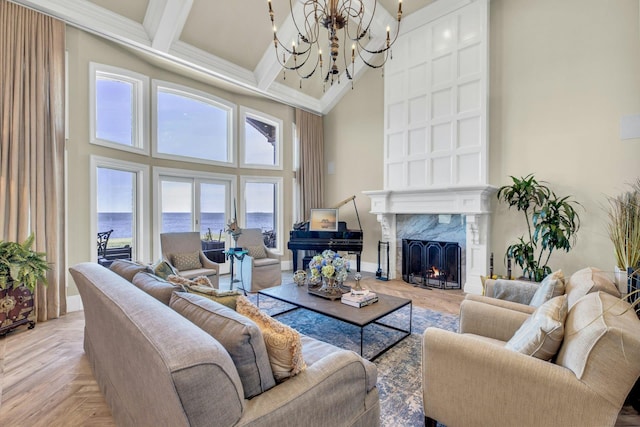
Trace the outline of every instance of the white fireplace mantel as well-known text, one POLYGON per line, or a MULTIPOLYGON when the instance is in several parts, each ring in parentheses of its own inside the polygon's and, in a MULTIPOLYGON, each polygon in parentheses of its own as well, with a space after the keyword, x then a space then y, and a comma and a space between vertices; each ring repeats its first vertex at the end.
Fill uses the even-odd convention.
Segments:
POLYGON ((389 277, 394 278, 398 276, 397 252, 401 246, 398 240, 396 229, 396 214, 458 214, 465 215, 466 231, 466 276, 463 283, 465 292, 472 293, 482 293, 480 275, 486 275, 489 259, 489 250, 491 200, 497 190, 495 186, 485 185, 469 186, 434 187, 423 189, 363 191, 371 200, 371 206, 370 213, 376 214, 382 228, 382 240, 389 242, 390 253, 394 255, 389 258, 389 277))
POLYGON ((495 186, 485 185, 470 186, 434 187, 423 189, 362 191, 371 198, 371 213, 380 214, 482 214, 491 212, 491 199, 497 190, 495 186))

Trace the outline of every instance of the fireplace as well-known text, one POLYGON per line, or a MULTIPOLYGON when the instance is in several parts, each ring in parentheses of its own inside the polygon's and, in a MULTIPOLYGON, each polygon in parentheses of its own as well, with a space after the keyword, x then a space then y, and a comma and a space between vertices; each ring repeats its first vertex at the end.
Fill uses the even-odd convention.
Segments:
MULTIPOLYGON (((388 189, 363 192, 371 198, 371 213, 376 214, 378 221, 381 225, 382 241, 388 242, 390 250, 389 278, 393 279, 402 275, 402 239, 411 239, 427 241, 457 242, 460 247, 461 255, 459 259, 461 270, 456 280, 467 293, 482 294, 481 276, 487 274, 489 262, 489 244, 491 203, 498 188, 488 185, 481 184, 464 186, 438 187, 395 190, 388 189), (439 223, 438 229, 433 227, 439 223), (458 228, 452 229, 457 224, 458 228)), ((418 279, 423 280, 419 273, 418 279)))
POLYGON ((428 241, 424 240, 402 239, 402 276, 404 281, 412 284, 443 289, 461 289, 461 246, 456 242, 428 241))

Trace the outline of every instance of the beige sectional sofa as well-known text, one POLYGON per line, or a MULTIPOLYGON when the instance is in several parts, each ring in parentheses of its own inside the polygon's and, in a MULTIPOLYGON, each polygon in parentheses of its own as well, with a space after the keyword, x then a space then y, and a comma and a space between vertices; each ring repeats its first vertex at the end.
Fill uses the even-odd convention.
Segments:
MULTIPOLYGON (((184 307, 223 313, 227 322, 243 322, 240 318, 215 302, 189 294, 188 298, 179 298, 171 287, 151 285, 152 278, 136 271, 122 271, 120 275, 95 263, 81 263, 70 269, 83 301, 85 317, 85 351, 97 380, 118 426, 374 426, 380 425, 380 409, 378 391, 376 387, 377 373, 375 365, 352 352, 303 336, 302 349, 306 370, 276 385, 264 363, 260 364, 257 376, 244 378, 246 365, 238 369, 239 357, 233 358, 220 341, 165 304, 172 299, 181 300, 184 307), (141 279, 135 287, 130 280, 141 279), (251 393, 244 389, 251 384, 251 393)), ((255 330, 248 323, 236 329, 248 340, 253 340, 251 351, 260 351, 259 344, 255 340, 255 330)))
POLYGON ((459 334, 428 327, 423 336, 423 403, 427 425, 435 425, 435 420, 451 426, 537 426, 556 427, 575 426, 594 427, 613 426, 626 397, 640 375, 640 321, 630 304, 607 292, 617 293, 617 289, 596 269, 585 269, 575 273, 566 283, 566 293, 553 297, 537 310, 521 302, 505 301, 485 296, 469 296, 461 303, 459 334), (517 334, 529 336, 535 345, 530 354, 512 349, 517 334), (555 323, 540 315, 555 302, 560 321, 555 323), (534 357, 533 353, 555 343, 556 352, 534 357))

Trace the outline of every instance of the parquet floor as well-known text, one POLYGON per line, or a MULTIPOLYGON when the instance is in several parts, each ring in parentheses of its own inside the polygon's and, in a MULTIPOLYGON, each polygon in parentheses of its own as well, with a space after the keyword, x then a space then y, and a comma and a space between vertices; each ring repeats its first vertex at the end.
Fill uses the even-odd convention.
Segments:
MULTIPOLYGON (((114 426, 109 409, 95 381, 82 347, 84 320, 83 312, 73 312, 61 318, 38 324, 32 331, 21 327, 0 340, 0 427, 43 427, 114 426)), ((430 290, 413 287, 401 281, 378 281, 371 277, 364 277, 363 285, 375 291, 414 299, 414 305, 457 315, 460 302, 464 297, 463 291, 453 290, 430 290)), ((640 417, 631 407, 624 407, 616 426, 640 426, 640 417)), ((224 289, 224 276, 221 282, 224 289)))

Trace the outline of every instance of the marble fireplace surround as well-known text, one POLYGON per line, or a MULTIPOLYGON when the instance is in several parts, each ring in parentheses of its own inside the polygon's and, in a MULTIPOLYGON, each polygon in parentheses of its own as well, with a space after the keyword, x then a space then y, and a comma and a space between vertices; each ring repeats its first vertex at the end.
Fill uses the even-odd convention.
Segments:
POLYGON ((462 285, 465 292, 480 294, 482 290, 480 276, 487 274, 489 262, 489 246, 491 202, 498 188, 488 185, 437 187, 424 189, 363 191, 371 200, 370 213, 376 214, 382 229, 382 241, 389 241, 389 278, 401 278, 402 238, 458 241, 462 249, 462 285))

